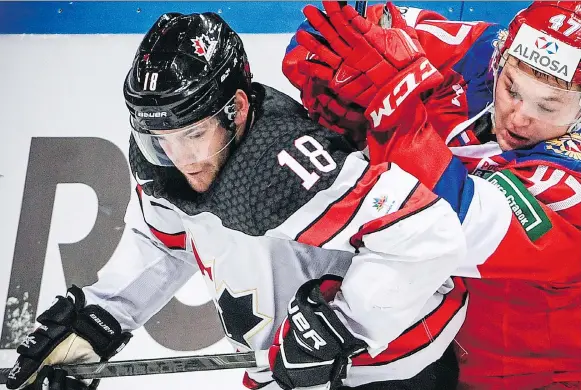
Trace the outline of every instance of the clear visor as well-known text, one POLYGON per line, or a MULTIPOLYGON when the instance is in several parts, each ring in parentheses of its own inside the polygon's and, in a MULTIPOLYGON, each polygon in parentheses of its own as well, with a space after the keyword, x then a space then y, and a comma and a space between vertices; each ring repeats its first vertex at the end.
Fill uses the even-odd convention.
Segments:
POLYGON ((234 96, 214 115, 203 120, 179 129, 167 130, 149 130, 141 128, 134 122, 133 117, 130 118, 132 129, 132 135, 141 152, 150 163, 160 166, 185 166, 206 160, 218 154, 228 147, 235 137, 236 133, 223 127, 222 123, 231 123, 235 115, 234 96))
POLYGON ((507 93, 514 104, 521 104, 520 110, 522 114, 540 121, 557 126, 571 125, 577 121, 581 112, 581 91, 570 90, 547 84, 527 73, 508 61, 506 61, 502 70, 501 77, 507 78, 500 87, 507 89, 507 93))

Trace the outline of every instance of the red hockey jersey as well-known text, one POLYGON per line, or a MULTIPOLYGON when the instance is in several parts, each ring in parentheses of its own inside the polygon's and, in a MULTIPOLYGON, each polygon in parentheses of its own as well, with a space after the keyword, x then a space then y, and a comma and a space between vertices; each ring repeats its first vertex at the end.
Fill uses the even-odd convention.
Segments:
POLYGON ((464 226, 469 246, 469 257, 456 274, 469 277, 466 281, 470 295, 467 318, 457 338, 461 369, 461 381, 466 388, 483 389, 533 389, 559 382, 581 387, 581 134, 573 133, 537 145, 532 149, 502 152, 496 142, 480 143, 475 135, 491 133, 492 78, 488 65, 497 38, 502 32, 497 26, 486 23, 451 22, 438 20, 419 23, 416 28, 430 59, 446 77, 446 81, 409 120, 383 150, 387 158, 422 180, 455 208, 464 226), (499 237, 498 246, 481 247, 481 234, 499 237), (492 200, 500 191, 505 201, 492 200))

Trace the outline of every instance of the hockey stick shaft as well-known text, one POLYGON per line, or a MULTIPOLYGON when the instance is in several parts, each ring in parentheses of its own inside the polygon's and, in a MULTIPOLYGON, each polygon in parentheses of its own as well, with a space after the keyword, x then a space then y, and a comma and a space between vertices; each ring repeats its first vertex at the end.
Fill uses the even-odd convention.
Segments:
POLYGON ((355 9, 362 17, 366 17, 367 7, 367 1, 356 1, 355 4, 355 9))
MULTIPOLYGON (((72 365, 60 365, 56 367, 65 369, 68 374, 79 379, 90 379, 131 376, 189 372, 228 369, 241 368, 268 367, 268 351, 256 351, 258 352, 235 353, 164 358, 136 360, 118 361, 72 365)), ((0 373, 0 384, 5 384, 11 368, 1 368, 0 373)))
MULTIPOLYGON (((392 20, 388 10, 386 7, 384 7, 382 16, 379 23, 381 27, 386 28, 391 28, 392 20)), ((361 16, 366 17, 367 9, 367 5, 368 7, 367 1, 356 1, 355 4, 355 9, 361 16)))
MULTIPOLYGON (((367 1, 356 1, 354 7, 355 9, 361 16, 366 17, 367 7, 367 1)), ((347 5, 349 3, 346 1, 338 1, 339 5, 342 7, 347 5)))

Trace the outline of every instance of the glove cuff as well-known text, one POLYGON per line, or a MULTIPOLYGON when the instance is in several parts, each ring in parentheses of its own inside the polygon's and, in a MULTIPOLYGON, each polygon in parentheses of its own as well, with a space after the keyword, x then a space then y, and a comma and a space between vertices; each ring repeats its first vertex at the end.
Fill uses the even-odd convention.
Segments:
POLYGON ((80 311, 73 326, 75 333, 87 340, 101 358, 107 360, 122 350, 132 336, 130 332, 122 332, 119 322, 109 313, 98 305, 89 305, 80 311))
POLYGON ((321 278, 308 281, 299 288, 296 295, 297 299, 306 298, 306 300, 301 301, 303 305, 308 304, 314 311, 318 311, 323 315, 319 318, 324 318, 325 325, 340 342, 343 356, 348 357, 360 350, 366 348, 366 344, 361 340, 355 337, 340 319, 336 312, 329 304, 330 298, 334 297, 339 289, 341 281, 321 278))
POLYGON ((38 322, 44 325, 49 326, 59 325, 70 329, 87 341, 98 355, 104 360, 108 360, 122 349, 127 343, 132 336, 130 332, 123 332, 119 323, 113 316, 104 309, 97 305, 91 305, 85 306, 86 301, 83 291, 78 287, 74 285, 67 290, 67 297, 58 296, 57 301, 54 305, 38 317, 38 322))

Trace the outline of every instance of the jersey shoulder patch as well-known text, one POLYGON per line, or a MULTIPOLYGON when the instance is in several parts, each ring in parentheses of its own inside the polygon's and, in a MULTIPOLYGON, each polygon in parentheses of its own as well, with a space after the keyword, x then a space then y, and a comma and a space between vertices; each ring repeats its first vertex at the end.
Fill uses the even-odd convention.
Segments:
POLYGON ((541 164, 545 162, 555 167, 559 167, 565 170, 581 173, 581 132, 574 132, 563 135, 559 138, 542 142, 529 149, 513 150, 502 153, 502 157, 509 161, 514 161, 518 164, 523 164, 534 162, 541 164))
POLYGON ((577 132, 567 134, 557 139, 544 142, 544 149, 550 156, 554 156, 562 160, 563 166, 572 170, 579 172, 581 171, 581 133, 577 132))
POLYGON ((541 206, 538 200, 532 195, 519 178, 508 170, 503 170, 489 175, 486 180, 498 188, 505 197, 514 215, 522 226, 530 240, 534 242, 547 233, 552 227, 551 221, 541 206))

